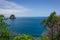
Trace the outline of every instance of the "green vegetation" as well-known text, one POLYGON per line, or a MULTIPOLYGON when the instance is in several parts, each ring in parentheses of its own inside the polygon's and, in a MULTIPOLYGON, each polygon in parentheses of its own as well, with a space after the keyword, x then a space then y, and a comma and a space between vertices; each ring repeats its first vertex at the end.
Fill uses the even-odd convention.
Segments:
POLYGON ((28 35, 24 34, 23 34, 19 36, 17 36, 12 40, 34 40, 34 38, 28 35))
POLYGON ((13 34, 10 35, 10 31, 6 28, 10 25, 4 21, 8 19, 3 16, 5 15, 0 15, 0 40, 59 40, 59 34, 60 36, 59 32, 60 32, 59 26, 60 27, 58 23, 60 22, 60 17, 56 15, 56 12, 52 12, 49 17, 44 19, 42 22, 42 24, 46 27, 47 31, 46 29, 47 32, 45 34, 38 38, 35 38, 29 35, 24 34, 20 34, 22 35, 11 37, 13 38, 9 37, 13 34))
POLYGON ((39 38, 37 39, 39 40, 49 40, 51 39, 47 36, 43 36, 39 38))
POLYGON ((56 34, 55 31, 57 31, 57 36, 60 35, 58 33, 59 30, 58 30, 58 22, 60 22, 60 18, 56 15, 56 12, 52 12, 50 15, 47 19, 44 19, 42 23, 45 26, 50 29, 48 29, 50 34, 51 34, 49 35, 51 38, 50 40, 56 40, 56 39, 59 40, 59 38, 56 37, 56 38, 54 39, 55 36, 53 35, 56 34), (55 28, 57 28, 55 29, 55 28), (56 30, 57 29, 57 30, 56 30))
POLYGON ((9 25, 4 21, 7 20, 4 16, 5 15, 0 15, 0 40, 8 40, 9 38, 9 32, 7 28, 5 28, 9 25))

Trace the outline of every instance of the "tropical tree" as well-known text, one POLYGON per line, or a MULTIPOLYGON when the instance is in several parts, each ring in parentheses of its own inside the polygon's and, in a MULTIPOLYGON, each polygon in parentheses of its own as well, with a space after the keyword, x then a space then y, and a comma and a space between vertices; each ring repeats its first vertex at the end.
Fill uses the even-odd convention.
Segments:
MULTIPOLYGON (((54 12, 51 13, 49 17, 43 20, 42 24, 45 26, 50 29, 50 33, 52 38, 51 40, 53 40, 53 32, 54 32, 53 28, 55 27, 56 23, 58 23, 60 21, 56 14, 55 10, 54 12)), ((56 27, 57 27, 57 26, 56 25, 56 27)))
POLYGON ((8 19, 3 16, 5 15, 0 15, 0 40, 9 40, 9 32, 7 28, 7 26, 10 26, 4 21, 8 19))

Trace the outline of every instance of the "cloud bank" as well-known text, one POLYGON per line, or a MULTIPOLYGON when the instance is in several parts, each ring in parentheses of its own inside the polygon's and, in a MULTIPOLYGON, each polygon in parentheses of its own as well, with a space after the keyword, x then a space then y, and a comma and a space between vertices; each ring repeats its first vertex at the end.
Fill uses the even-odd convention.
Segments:
POLYGON ((10 14, 15 14, 17 16, 25 16, 27 14, 25 14, 29 9, 24 7, 24 6, 19 5, 15 3, 4 0, 0 0, 0 14, 3 14, 7 16, 12 15, 10 14))

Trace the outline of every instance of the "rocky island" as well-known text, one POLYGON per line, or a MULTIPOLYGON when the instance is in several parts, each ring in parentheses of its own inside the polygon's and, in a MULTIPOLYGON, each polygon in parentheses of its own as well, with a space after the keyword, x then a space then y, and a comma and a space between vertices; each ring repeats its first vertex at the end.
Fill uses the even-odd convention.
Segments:
POLYGON ((10 19, 16 19, 15 15, 12 14, 9 18, 10 19))

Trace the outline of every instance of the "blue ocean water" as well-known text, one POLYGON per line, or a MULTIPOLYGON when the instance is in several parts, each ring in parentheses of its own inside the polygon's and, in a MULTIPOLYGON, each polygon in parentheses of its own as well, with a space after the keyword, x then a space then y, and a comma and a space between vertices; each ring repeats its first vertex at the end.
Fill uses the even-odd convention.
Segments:
POLYGON ((9 28, 9 30, 20 34, 26 34, 36 37, 42 36, 41 35, 44 31, 46 28, 41 24, 40 24, 45 17, 18 17, 15 19, 10 19, 6 21, 11 25, 7 28, 9 28))

